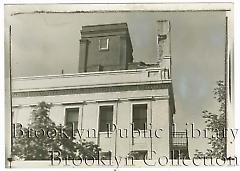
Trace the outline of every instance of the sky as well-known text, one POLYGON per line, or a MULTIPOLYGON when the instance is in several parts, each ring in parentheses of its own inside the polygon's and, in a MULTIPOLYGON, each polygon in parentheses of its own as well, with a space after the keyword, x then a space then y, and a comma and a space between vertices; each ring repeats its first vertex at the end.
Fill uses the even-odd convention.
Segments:
MULTIPOLYGON (((157 61, 156 36, 156 20, 169 20, 171 24, 172 77, 173 83, 176 111, 174 118, 179 131, 188 128, 185 123, 194 123, 196 128, 203 129, 205 125, 201 114, 204 109, 217 113, 218 105, 213 97, 213 90, 218 80, 224 80, 225 29, 225 12, 114 12, 107 12, 105 13, 46 14, 24 14, 7 16, 5 22, 6 29, 11 23, 12 27, 12 77, 61 74, 62 68, 65 73, 77 73, 78 68, 80 29, 85 25, 116 23, 127 22, 133 47, 133 53, 134 61, 142 61, 146 63, 153 63, 157 61)), ((189 146, 190 156, 192 156, 196 147, 200 150, 205 151, 207 147, 207 140, 201 139, 189 139, 189 146)))

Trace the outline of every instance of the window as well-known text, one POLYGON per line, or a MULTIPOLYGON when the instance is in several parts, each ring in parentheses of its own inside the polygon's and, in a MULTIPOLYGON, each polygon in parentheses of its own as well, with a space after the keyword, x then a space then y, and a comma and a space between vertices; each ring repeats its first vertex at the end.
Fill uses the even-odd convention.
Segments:
POLYGON ((110 132, 111 130, 112 131, 113 115, 113 106, 100 106, 99 111, 100 109, 99 118, 99 132, 105 132, 109 131, 108 128, 109 130, 109 126, 107 125, 110 125, 110 132))
POLYGON ((66 111, 66 117, 65 115, 66 120, 65 125, 68 127, 72 127, 73 124, 73 128, 76 129, 78 128, 78 120, 79 112, 79 108, 67 108, 66 111))
POLYGON ((99 48, 100 52, 102 50, 109 50, 109 39, 107 38, 101 38, 103 39, 99 39, 99 48))
POLYGON ((144 130, 144 127, 147 123, 147 104, 134 104, 133 107, 133 118, 134 130, 144 130))
POLYGON ((137 151, 132 151, 129 153, 129 157, 133 157, 134 160, 145 160, 143 159, 147 157, 147 150, 139 150, 137 151))
POLYGON ((107 151, 109 152, 100 152, 100 159, 104 160, 108 160, 111 159, 112 154, 111 151, 107 151))

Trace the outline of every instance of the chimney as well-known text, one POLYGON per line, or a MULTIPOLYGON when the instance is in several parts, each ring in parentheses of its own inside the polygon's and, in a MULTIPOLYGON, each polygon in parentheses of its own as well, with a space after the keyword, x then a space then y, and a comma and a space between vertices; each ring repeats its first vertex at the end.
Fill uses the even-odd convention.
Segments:
POLYGON ((158 62, 159 66, 162 66, 163 60, 166 58, 171 58, 171 54, 170 37, 170 22, 167 20, 160 20, 158 21, 157 22, 157 64, 158 62))

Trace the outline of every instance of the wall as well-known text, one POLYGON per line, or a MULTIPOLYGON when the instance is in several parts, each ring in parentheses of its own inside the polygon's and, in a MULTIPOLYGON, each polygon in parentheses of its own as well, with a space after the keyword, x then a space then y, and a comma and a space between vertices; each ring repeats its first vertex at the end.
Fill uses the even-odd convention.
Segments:
POLYGON ((128 63, 133 61, 132 52, 133 51, 131 42, 128 30, 126 23, 121 23, 117 24, 110 24, 102 25, 88 26, 84 26, 81 31, 80 49, 79 58, 79 72, 92 72, 96 71, 123 70, 128 68, 128 63), (109 39, 109 45, 108 49, 103 50, 99 50, 99 39, 109 39))
POLYGON ((108 104, 114 105, 114 111, 113 122, 116 123, 117 127, 122 130, 126 128, 129 134, 128 138, 120 138, 118 130, 116 137, 113 133, 112 138, 105 138, 107 134, 101 134, 99 139, 97 138, 88 138, 84 136, 88 141, 99 142, 103 151, 107 151, 111 150, 113 155, 122 156, 126 156, 130 151, 137 150, 141 150, 145 149, 149 151, 152 149, 157 152, 157 155, 164 155, 168 156, 169 150, 169 94, 168 89, 161 89, 157 90, 133 91, 108 93, 84 94, 67 95, 59 96, 33 97, 19 97, 13 99, 13 105, 20 107, 13 109, 18 113, 14 117, 14 122, 19 122, 26 126, 32 109, 28 104, 36 104, 41 101, 44 101, 53 103, 50 113, 50 118, 54 120, 58 124, 64 124, 65 119, 64 114, 65 108, 70 107, 79 107, 79 130, 81 126, 85 129, 98 129, 99 106, 108 104), (138 138, 134 139, 134 145, 132 145, 131 131, 130 126, 132 119, 132 105, 138 103, 148 103, 148 123, 152 122, 153 130, 162 128, 164 132, 160 132, 161 138, 138 138), (87 100, 87 104, 77 104, 85 100, 87 100), (155 101, 148 97, 156 97, 155 101), (138 98, 141 100, 132 100, 132 98, 138 98), (120 101, 115 101, 110 99, 120 99, 120 101), (67 102, 71 102, 72 103, 68 105, 67 102))
POLYGON ((87 39, 90 41, 88 48, 89 47, 87 62, 87 67, 95 65, 100 65, 104 66, 109 65, 119 65, 120 63, 120 36, 107 36, 103 38, 109 38, 109 50, 99 50, 99 39, 103 37, 95 37, 87 39))
POLYGON ((163 70, 159 68, 149 68, 147 69, 141 69, 114 71, 96 72, 88 73, 66 74, 61 75, 39 76, 14 78, 12 85, 12 91, 15 92, 27 91, 38 90, 44 90, 51 89, 49 90, 66 88, 83 87, 109 86, 120 85, 132 85, 150 83, 171 83, 170 79, 162 77, 163 73, 163 70))

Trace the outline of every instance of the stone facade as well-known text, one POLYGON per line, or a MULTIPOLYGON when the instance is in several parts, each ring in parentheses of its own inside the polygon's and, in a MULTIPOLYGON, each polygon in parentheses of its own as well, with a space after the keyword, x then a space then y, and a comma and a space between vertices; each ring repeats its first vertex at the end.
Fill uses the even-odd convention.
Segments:
POLYGON ((98 135, 96 138, 90 137, 84 137, 89 141, 93 141, 101 146, 102 151, 111 151, 113 155, 122 156, 126 156, 132 151, 145 150, 149 152, 153 150, 162 155, 169 155, 171 139, 169 137, 173 114, 175 109, 171 81, 168 77, 162 79, 162 70, 158 68, 147 69, 131 70, 84 73, 66 75, 20 78, 13 79, 13 111, 14 115, 13 120, 26 126, 29 121, 30 114, 33 108, 38 102, 43 101, 54 104, 50 112, 50 116, 56 123, 66 125, 66 109, 71 108, 78 108, 78 128, 91 129, 97 130, 98 135), (152 123, 152 130, 163 129, 158 133, 161 138, 131 138, 131 124, 133 121, 133 104, 147 104, 147 119, 148 129, 150 128, 149 124, 152 123), (107 132, 99 132, 99 120, 100 106, 113 106, 113 118, 112 123, 116 125, 117 129, 128 130, 129 137, 121 138, 118 131, 113 131, 110 139, 106 137, 107 132), (56 95, 52 91, 58 92, 56 95), (77 83, 76 85, 73 80, 77 83))

